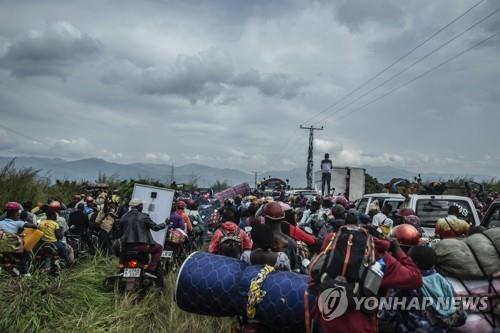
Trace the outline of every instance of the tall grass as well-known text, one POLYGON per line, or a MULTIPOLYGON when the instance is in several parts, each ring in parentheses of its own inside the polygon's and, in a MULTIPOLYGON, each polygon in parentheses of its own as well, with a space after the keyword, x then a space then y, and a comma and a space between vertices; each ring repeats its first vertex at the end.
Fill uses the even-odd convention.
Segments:
POLYGON ((0 204, 10 201, 36 201, 44 199, 49 187, 48 182, 38 177, 38 171, 30 168, 20 169, 15 169, 14 160, 12 160, 0 169, 0 204))
POLYGON ((144 296, 138 297, 138 295, 126 296, 119 292, 106 290, 102 282, 115 271, 116 263, 113 259, 96 257, 65 271, 57 278, 37 271, 31 278, 12 278, 0 277, 0 332, 10 333, 27 332, 128 332, 132 333, 149 332, 228 332, 230 328, 230 319, 200 316, 187 313, 179 309, 173 300, 175 276, 171 275, 167 277, 166 289, 162 291, 152 287, 144 296))

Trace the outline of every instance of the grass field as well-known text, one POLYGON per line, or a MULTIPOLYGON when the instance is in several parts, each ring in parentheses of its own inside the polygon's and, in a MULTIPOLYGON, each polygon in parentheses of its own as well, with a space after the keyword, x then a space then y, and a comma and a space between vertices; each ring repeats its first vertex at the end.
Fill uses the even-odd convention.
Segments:
POLYGON ((95 257, 66 270, 57 278, 37 271, 31 278, 12 278, 0 276, 0 333, 19 332, 131 332, 135 333, 146 332, 230 332, 230 319, 199 316, 187 313, 179 309, 173 300, 175 276, 171 275, 167 277, 166 289, 162 292, 152 287, 145 296, 139 300, 137 296, 125 296, 117 291, 106 290, 103 286, 104 279, 116 270, 116 262, 112 258, 95 257))

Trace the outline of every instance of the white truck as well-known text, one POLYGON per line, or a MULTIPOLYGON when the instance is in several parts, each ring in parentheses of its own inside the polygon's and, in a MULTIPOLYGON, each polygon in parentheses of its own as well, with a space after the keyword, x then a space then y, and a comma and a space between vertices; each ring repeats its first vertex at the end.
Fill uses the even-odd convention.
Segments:
POLYGON ((364 195, 357 203, 356 207, 359 212, 368 214, 370 204, 377 200, 380 208, 388 202, 392 205, 393 212, 397 210, 405 207, 413 209, 420 219, 427 236, 433 236, 434 232, 435 224, 439 218, 446 217, 448 213, 448 208, 453 205, 458 207, 460 214, 458 217, 466 221, 473 226, 480 225, 480 219, 473 203, 470 197, 450 195, 419 195, 415 194, 409 196, 409 200, 405 200, 404 196, 400 194, 377 193, 364 195))
MULTIPOLYGON (((348 200, 353 201, 361 198, 365 192, 365 177, 366 171, 364 168, 352 167, 333 167, 331 175, 331 194, 337 195, 341 194, 345 195, 348 200)), ((322 187, 322 171, 320 170, 315 172, 314 177, 314 184, 315 190, 321 193, 322 187)))

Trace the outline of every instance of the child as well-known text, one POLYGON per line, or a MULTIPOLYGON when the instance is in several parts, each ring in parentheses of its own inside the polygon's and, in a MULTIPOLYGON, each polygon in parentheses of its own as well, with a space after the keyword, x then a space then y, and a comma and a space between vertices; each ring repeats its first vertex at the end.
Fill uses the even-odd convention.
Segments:
POLYGON ((67 249, 65 244, 61 240, 63 236, 63 230, 56 221, 57 220, 57 216, 56 212, 49 208, 46 213, 46 219, 39 223, 38 229, 43 233, 42 242, 52 243, 56 246, 60 257, 67 261, 68 260, 67 253, 67 249))

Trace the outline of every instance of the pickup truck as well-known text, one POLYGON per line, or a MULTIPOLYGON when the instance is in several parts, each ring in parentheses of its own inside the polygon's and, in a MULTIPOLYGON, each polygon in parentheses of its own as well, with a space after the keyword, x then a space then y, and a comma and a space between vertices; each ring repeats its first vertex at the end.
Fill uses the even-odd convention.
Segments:
MULTIPOLYGON (((423 227, 427 236, 433 236, 436 222, 440 218, 447 216, 448 209, 450 205, 454 205, 458 207, 460 212, 459 218, 464 220, 473 226, 480 225, 480 220, 472 200, 468 197, 463 196, 443 195, 410 195, 407 201, 403 195, 397 194, 380 193, 364 195, 358 202, 356 207, 359 212, 368 213, 369 207, 373 201, 378 200, 380 208, 386 203, 390 203, 393 208, 393 212, 405 207, 413 209, 419 217, 423 227)), ((500 211, 500 200, 498 208, 500 211)), ((498 222, 500 227, 500 220, 498 222)))
POLYGON ((397 211, 402 204, 405 200, 404 196, 400 194, 380 193, 373 194, 369 194, 363 195, 363 197, 356 202, 356 209, 361 213, 368 214, 369 207, 374 201, 378 201, 380 209, 385 203, 390 203, 393 208, 393 212, 397 211))

